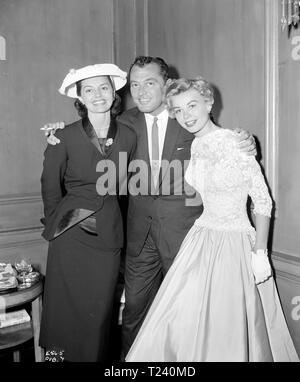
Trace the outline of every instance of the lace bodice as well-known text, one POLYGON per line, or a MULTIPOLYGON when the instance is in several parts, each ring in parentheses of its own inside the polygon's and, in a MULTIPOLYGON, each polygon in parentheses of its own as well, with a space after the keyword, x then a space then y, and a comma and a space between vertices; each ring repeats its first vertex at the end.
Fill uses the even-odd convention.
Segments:
POLYGON ((249 194, 254 205, 254 214, 258 214, 270 216, 272 207, 271 199, 259 165, 253 156, 247 156, 238 149, 233 131, 226 129, 218 129, 200 138, 196 137, 193 142, 191 148, 191 159, 185 175, 186 181, 200 193, 203 201, 204 211, 200 217, 196 220, 195 224, 221 230, 248 231, 254 231, 247 216, 246 203, 249 194))

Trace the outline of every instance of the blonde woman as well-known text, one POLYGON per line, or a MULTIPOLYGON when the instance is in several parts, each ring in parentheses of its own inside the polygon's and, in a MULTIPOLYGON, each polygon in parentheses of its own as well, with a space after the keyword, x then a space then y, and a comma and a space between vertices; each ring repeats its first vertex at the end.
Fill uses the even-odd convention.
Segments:
POLYGON ((203 201, 204 211, 189 231, 150 308, 143 324, 127 356, 125 361, 154 361, 158 362, 193 361, 297 361, 298 357, 287 328, 272 275, 268 257, 267 242, 272 204, 260 167, 253 156, 247 156, 238 150, 232 130, 220 128, 214 124, 210 118, 210 112, 214 101, 212 88, 203 78, 191 80, 182 79, 167 81, 166 96, 169 110, 183 128, 195 136, 191 149, 191 159, 185 176, 187 181, 200 193, 203 201), (246 205, 248 194, 253 201, 256 218, 256 233, 247 216, 246 205))

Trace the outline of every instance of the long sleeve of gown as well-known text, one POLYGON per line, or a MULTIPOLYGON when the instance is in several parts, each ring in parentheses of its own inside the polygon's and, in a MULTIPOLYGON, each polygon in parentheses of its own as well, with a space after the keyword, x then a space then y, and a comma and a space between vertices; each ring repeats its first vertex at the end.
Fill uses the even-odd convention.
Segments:
POLYGON ((261 168, 259 164, 256 160, 254 156, 247 156, 244 154, 240 154, 241 159, 239 162, 240 168, 247 183, 249 187, 248 193, 252 200, 254 207, 253 213, 262 215, 270 217, 272 209, 272 202, 261 168))

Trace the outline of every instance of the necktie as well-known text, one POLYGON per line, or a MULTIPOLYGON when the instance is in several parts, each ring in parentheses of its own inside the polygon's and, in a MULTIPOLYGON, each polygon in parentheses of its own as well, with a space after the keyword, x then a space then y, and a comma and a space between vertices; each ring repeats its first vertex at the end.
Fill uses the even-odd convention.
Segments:
POLYGON ((158 132, 157 117, 154 117, 154 119, 152 127, 152 161, 151 166, 152 172, 152 176, 155 187, 157 187, 157 183, 159 174, 159 143, 158 132))

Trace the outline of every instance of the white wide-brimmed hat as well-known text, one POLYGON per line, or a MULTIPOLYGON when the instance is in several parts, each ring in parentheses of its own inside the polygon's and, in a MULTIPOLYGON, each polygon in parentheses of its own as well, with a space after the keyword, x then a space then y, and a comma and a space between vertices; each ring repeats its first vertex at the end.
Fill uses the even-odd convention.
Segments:
POLYGON ((61 86, 58 91, 62 94, 72 98, 78 98, 76 86, 76 82, 85 79, 98 76, 110 76, 110 77, 114 83, 115 91, 121 89, 126 83, 127 72, 122 71, 117 65, 106 63, 98 64, 86 66, 82 68, 78 69, 71 69, 64 79, 61 86))

